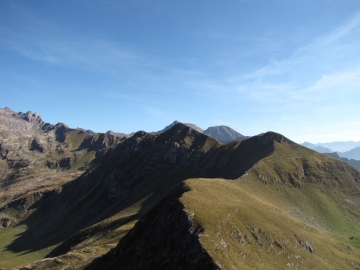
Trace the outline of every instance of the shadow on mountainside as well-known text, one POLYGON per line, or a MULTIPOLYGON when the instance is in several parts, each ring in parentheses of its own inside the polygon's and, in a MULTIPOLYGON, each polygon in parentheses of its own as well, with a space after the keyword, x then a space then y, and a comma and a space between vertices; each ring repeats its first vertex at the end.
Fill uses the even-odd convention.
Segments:
POLYGON ((109 150, 102 162, 82 175, 78 179, 66 184, 59 189, 45 193, 33 205, 27 205, 26 200, 12 202, 7 206, 15 210, 20 209, 27 209, 31 214, 23 219, 17 226, 27 225, 27 230, 19 235, 7 248, 14 253, 31 252, 59 244, 48 256, 56 256, 65 253, 89 236, 81 231, 130 207, 136 203, 142 201, 140 209, 137 214, 122 218, 107 226, 106 230, 111 230, 142 217, 162 199, 170 193, 180 182, 189 178, 216 178, 235 179, 241 176, 259 161, 274 152, 274 141, 283 142, 287 139, 277 133, 268 133, 241 141, 236 141, 225 145, 180 123, 169 130, 157 136, 143 132, 139 132, 113 149, 109 150))

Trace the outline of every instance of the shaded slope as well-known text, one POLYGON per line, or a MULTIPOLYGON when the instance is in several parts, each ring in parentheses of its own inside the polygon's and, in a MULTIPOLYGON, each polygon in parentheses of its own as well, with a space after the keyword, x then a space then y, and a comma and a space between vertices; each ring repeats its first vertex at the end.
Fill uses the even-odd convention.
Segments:
MULTIPOLYGON (((173 187, 185 180, 194 177, 220 178, 234 179, 236 183, 239 177, 250 177, 251 182, 257 183, 259 197, 267 186, 277 194, 281 190, 305 190, 302 196, 296 196, 289 192, 281 196, 283 205, 288 200, 299 208, 299 202, 306 207, 306 215, 313 217, 322 212, 331 213, 326 207, 328 200, 322 198, 318 190, 330 187, 335 190, 331 195, 335 198, 348 199, 357 205, 357 199, 352 197, 357 186, 353 184, 360 179, 358 172, 342 162, 329 158, 297 145, 279 134, 270 132, 244 140, 223 145, 216 140, 182 124, 178 124, 158 136, 139 131, 130 138, 117 145, 100 152, 92 167, 77 179, 52 191, 31 198, 20 198, 7 206, 6 212, 12 216, 23 214, 21 225, 27 225, 27 230, 21 233, 17 239, 6 247, 8 251, 19 253, 49 248, 49 256, 61 256, 62 259, 75 253, 84 256, 83 248, 97 249, 96 257, 109 249, 102 246, 116 243, 136 222, 173 191, 173 187), (313 185, 319 185, 314 191, 313 185), (313 202, 317 207, 312 207, 313 202)), ((356 228, 352 225, 342 229, 345 222, 339 222, 332 230, 347 234, 356 228)), ((357 211, 349 207, 340 208, 344 214, 353 211, 351 222, 358 218, 357 211)), ((154 227, 162 225, 152 218, 150 213, 145 222, 154 227)), ((321 216, 325 220, 321 226, 328 226, 334 216, 330 214, 321 216)), ((179 208, 174 209, 162 208, 162 213, 181 212, 179 208)), ((226 194, 220 194, 218 200, 223 203, 227 202, 226 194)), ((70 267, 78 268, 80 264, 75 264, 70 267)), ((213 252, 205 251, 213 257, 213 252)), ((129 246, 129 250, 137 249, 129 246)), ((351 218, 347 215, 342 217, 351 218)))
POLYGON ((148 212, 120 242, 119 246, 102 258, 94 261, 87 269, 145 269, 219 269, 219 268, 208 253, 204 250, 199 241, 199 235, 203 230, 200 224, 195 224, 183 204, 178 201, 178 197, 189 188, 180 185, 172 193, 161 201, 158 205, 148 212))
MULTIPOLYGON (((28 209, 22 216, 22 223, 28 227, 14 242, 7 246, 8 251, 21 252, 28 250, 34 251, 60 244, 48 256, 58 256, 81 244, 84 240, 83 236, 85 231, 88 239, 95 238, 99 239, 95 228, 90 230, 85 229, 95 226, 99 227, 101 222, 122 213, 117 217, 132 222, 146 213, 165 196, 180 182, 190 177, 207 176, 224 176, 232 178, 237 178, 262 158, 273 151, 273 145, 271 139, 285 140, 282 136, 272 133, 227 145, 222 145, 216 140, 181 124, 178 124, 171 129, 157 136, 142 132, 138 132, 133 136, 114 148, 110 148, 98 163, 80 177, 56 190, 41 195, 34 201, 20 199, 8 206, 7 212, 13 216, 18 215, 24 208, 28 209), (250 156, 252 150, 259 152, 250 156)), ((120 222, 120 227, 128 224, 120 222)))
MULTIPOLYGON (((201 157, 212 147, 220 146, 219 142, 205 135, 199 133, 180 124, 171 130, 158 136, 140 132, 122 143, 115 148, 111 148, 85 173, 81 177, 54 191, 50 191, 43 194, 36 199, 20 198, 7 206, 7 214, 13 217, 19 215, 23 208, 27 209, 22 215, 22 225, 26 225, 27 229, 14 242, 7 246, 8 250, 13 252, 34 251, 46 248, 64 242, 52 252, 51 256, 62 254, 78 244, 84 240, 78 232, 116 214, 125 209, 134 216, 127 221, 130 222, 147 212, 171 189, 197 166, 201 157)), ((92 232, 87 236, 93 237, 92 232)), ((124 218, 130 216, 124 214, 124 218)))
MULTIPOLYGON (((301 267, 305 268, 328 269, 335 266, 341 269, 359 267, 360 244, 359 240, 360 200, 360 173, 348 165, 297 145, 279 134, 270 132, 244 141, 227 145, 233 149, 222 170, 214 169, 213 173, 236 177, 242 170, 236 168, 236 163, 240 167, 247 158, 251 159, 252 152, 261 159, 253 159, 252 166, 237 179, 233 181, 218 179, 192 179, 185 182, 191 190, 184 193, 179 201, 167 202, 167 206, 180 204, 180 208, 185 210, 193 228, 199 227, 198 233, 201 245, 217 266, 227 269, 257 269, 264 268, 277 269, 301 267), (248 148, 247 154, 241 155, 248 148), (235 152, 241 148, 244 151, 235 152)), ((168 211, 162 211, 163 204, 158 204, 153 211, 148 213, 117 247, 104 257, 97 260, 88 269, 102 264, 109 269, 116 269, 124 264, 135 269, 137 261, 142 261, 142 266, 157 267, 154 262, 163 262, 166 258, 152 257, 152 250, 142 248, 148 245, 156 247, 156 254, 167 254, 167 243, 162 250, 161 241, 156 241, 145 228, 150 227, 156 232, 176 227, 177 219, 172 219, 168 211)), ((224 145, 208 152, 205 160, 221 149, 226 152, 224 145)), ((178 231, 186 240, 194 230, 178 231)), ((181 248, 172 250, 172 254, 182 254, 181 248)))

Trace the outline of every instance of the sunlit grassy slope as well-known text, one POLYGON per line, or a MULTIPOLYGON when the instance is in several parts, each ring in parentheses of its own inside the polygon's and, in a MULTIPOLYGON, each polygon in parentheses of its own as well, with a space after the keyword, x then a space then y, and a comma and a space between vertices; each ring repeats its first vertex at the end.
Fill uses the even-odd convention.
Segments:
POLYGON ((193 215, 195 221, 204 227, 204 231, 200 236, 200 241, 216 262, 225 269, 360 269, 360 188, 352 174, 357 172, 337 161, 309 151, 299 146, 275 143, 275 152, 257 164, 243 176, 236 180, 214 179, 189 179, 185 183, 192 190, 183 194, 180 200, 193 215))

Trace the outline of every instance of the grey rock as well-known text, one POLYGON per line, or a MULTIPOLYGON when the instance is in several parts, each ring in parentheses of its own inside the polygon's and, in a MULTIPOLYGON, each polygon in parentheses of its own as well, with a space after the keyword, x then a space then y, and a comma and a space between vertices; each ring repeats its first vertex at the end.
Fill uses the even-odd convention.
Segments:
POLYGON ((226 144, 232 141, 237 140, 242 140, 248 138, 229 127, 223 125, 221 126, 216 126, 210 127, 204 131, 202 133, 210 136, 218 140, 222 143, 226 144))
POLYGON ((314 249, 311 244, 310 242, 306 241, 300 241, 300 244, 307 250, 311 253, 314 253, 314 249))

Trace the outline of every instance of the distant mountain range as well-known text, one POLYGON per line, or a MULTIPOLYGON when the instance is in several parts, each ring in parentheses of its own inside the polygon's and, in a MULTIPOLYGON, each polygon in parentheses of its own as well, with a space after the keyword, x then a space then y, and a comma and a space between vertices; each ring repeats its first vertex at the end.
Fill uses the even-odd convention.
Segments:
POLYGON ((305 142, 301 145, 308 148, 324 154, 336 152, 340 157, 350 159, 360 160, 360 141, 358 142, 354 142, 351 141, 347 142, 340 142, 320 143, 314 144, 307 142, 305 142))
POLYGON ((316 149, 320 150, 318 152, 322 151, 335 152, 346 152, 354 148, 359 147, 360 147, 360 142, 348 141, 346 142, 337 142, 319 143, 313 144, 308 142, 304 142, 302 145, 306 147, 317 151, 316 149))
POLYGON ((360 160, 353 159, 349 159, 344 157, 342 157, 336 152, 332 152, 334 153, 324 153, 324 154, 329 156, 343 161, 351 165, 359 170, 360 170, 360 160))
MULTIPOLYGON (((223 125, 210 127, 205 130, 204 130, 196 125, 191 123, 183 123, 177 120, 167 126, 163 129, 159 131, 154 132, 150 132, 150 134, 160 134, 170 129, 174 126, 179 123, 181 123, 199 132, 212 137, 216 139, 220 142, 224 144, 226 144, 232 141, 237 140, 242 140, 247 138, 249 137, 243 135, 231 128, 223 125)), ((134 133, 128 134, 120 133, 109 130, 105 133, 111 135, 112 135, 123 138, 128 138, 134 135, 134 133)))
POLYGON ((335 152, 331 149, 318 144, 313 144, 306 142, 305 142, 301 145, 306 147, 308 148, 316 151, 320 153, 326 153, 335 152))
POLYGON ((355 147, 357 148, 354 148, 346 152, 341 152, 343 153, 338 152, 338 154, 342 157, 350 159, 353 159, 360 160, 360 147, 355 147))

